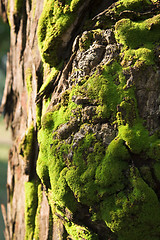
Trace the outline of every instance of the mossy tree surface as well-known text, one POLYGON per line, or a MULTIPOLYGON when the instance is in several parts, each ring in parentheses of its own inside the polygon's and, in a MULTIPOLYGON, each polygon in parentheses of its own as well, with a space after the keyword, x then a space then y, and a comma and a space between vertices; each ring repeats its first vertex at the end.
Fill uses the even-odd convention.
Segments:
MULTIPOLYGON (((29 62, 25 52, 31 45, 30 40, 22 45, 21 60, 23 53, 27 60, 23 64, 23 83, 24 91, 21 91, 20 98, 25 110, 26 123, 19 125, 25 129, 18 139, 15 132, 14 140, 19 146, 18 157, 24 173, 25 191, 25 239, 42 239, 42 235, 49 239, 81 239, 92 240, 96 239, 129 240, 158 240, 160 235, 160 144, 159 121, 160 112, 159 108, 160 100, 159 74, 160 36, 160 11, 158 2, 149 0, 120 0, 113 4, 107 9, 105 1, 61 0, 45 0, 40 13, 34 1, 28 3, 26 8, 35 20, 38 15, 37 41, 39 49, 39 63, 36 57, 37 45, 30 49, 33 55, 29 62)), ((20 1, 15 1, 16 11, 16 16, 23 19, 23 15, 17 14, 22 6, 20 1)))

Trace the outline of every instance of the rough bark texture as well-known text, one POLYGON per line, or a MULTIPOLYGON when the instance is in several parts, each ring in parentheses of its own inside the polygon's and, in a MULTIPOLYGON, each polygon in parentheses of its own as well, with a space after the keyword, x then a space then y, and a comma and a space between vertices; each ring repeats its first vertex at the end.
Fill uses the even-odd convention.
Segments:
POLYGON ((1 15, 7 16, 11 29, 11 42, 10 51, 8 55, 6 84, 1 109, 5 114, 7 125, 11 127, 13 144, 9 154, 7 188, 8 195, 7 216, 4 215, 6 227, 5 232, 6 239, 52 239, 57 240, 66 239, 147 240, 160 240, 160 134, 159 129, 160 105, 160 13, 158 1, 140 0, 122 0, 117 2, 102 0, 47 0, 43 1, 33 0, 1 0, 1 15))

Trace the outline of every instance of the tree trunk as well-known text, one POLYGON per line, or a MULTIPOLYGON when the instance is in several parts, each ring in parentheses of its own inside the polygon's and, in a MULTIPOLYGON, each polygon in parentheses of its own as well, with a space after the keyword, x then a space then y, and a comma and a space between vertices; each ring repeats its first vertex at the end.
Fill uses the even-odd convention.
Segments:
POLYGON ((34 0, 1 0, 1 15, 8 18, 11 36, 10 51, 8 55, 6 84, 1 109, 4 113, 7 124, 12 130, 12 146, 9 153, 7 185, 7 215, 2 207, 5 223, 5 239, 51 239, 58 240, 64 239, 143 240, 158 240, 160 236, 160 131, 159 123, 160 115, 160 44, 160 13, 158 1, 144 0, 121 0, 117 2, 102 0, 46 0, 42 1, 34 0))

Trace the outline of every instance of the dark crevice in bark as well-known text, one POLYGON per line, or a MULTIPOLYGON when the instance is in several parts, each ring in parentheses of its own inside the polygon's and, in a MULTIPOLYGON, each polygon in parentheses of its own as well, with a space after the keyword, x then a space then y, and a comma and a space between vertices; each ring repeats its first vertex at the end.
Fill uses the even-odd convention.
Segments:
POLYGON ((106 225, 104 221, 96 220, 94 223, 91 219, 91 212, 90 214, 88 206, 83 205, 79 203, 78 205, 79 205, 78 209, 73 216, 74 221, 76 224, 88 227, 92 232, 98 235, 98 239, 101 240, 107 239, 109 238, 111 240, 116 240, 117 238, 117 236, 112 232, 111 231, 106 225))
POLYGON ((36 70, 37 82, 37 93, 39 91, 43 83, 43 64, 41 60, 40 63, 36 70))
POLYGON ((129 162, 130 162, 132 166, 139 168, 142 166, 146 165, 151 167, 153 163, 153 162, 150 158, 146 158, 145 155, 145 153, 137 154, 133 153, 127 145, 125 141, 124 140, 124 145, 128 151, 130 155, 130 157, 129 162), (145 157, 142 157, 143 156, 145 157))
POLYGON ((49 207, 50 210, 48 211, 50 212, 49 217, 49 228, 47 240, 52 240, 53 232, 53 219, 52 210, 50 206, 49 207))
POLYGON ((27 20, 26 5, 26 1, 24 1, 23 4, 23 9, 22 24, 22 44, 21 51, 20 60, 22 60, 23 55, 26 45, 26 39, 27 41, 26 36, 26 32, 27 20))
POLYGON ((6 12, 5 1, 4 0, 0 0, 0 16, 2 16, 4 22, 8 23, 7 13, 6 12))
POLYGON ((16 106, 18 99, 18 93, 14 92, 12 88, 12 84, 11 87, 10 92, 7 93, 6 100, 4 108, 4 116, 8 117, 7 118, 7 122, 8 124, 12 122, 14 118, 14 112, 16 108, 16 106))
POLYGON ((154 169, 152 168, 150 168, 151 174, 153 179, 155 183, 155 187, 154 190, 160 202, 160 181, 158 181, 155 175, 154 169))
POLYGON ((32 149, 33 149, 31 153, 29 164, 26 174, 29 174, 29 181, 33 181, 32 180, 37 178, 36 168, 36 164, 38 156, 38 150, 39 152, 37 137, 37 132, 34 131, 34 133, 32 145, 32 149))
MULTIPOLYGON (((19 15, 13 15, 14 23, 15 29, 15 33, 17 36, 18 33, 20 28, 21 18, 19 15)), ((17 41, 16 40, 16 42, 17 42, 17 41)))
POLYGON ((102 12, 114 3, 118 1, 116 0, 104 0, 100 2, 99 0, 92 0, 92 4, 90 5, 89 12, 89 19, 91 19, 95 17, 97 15, 102 12))

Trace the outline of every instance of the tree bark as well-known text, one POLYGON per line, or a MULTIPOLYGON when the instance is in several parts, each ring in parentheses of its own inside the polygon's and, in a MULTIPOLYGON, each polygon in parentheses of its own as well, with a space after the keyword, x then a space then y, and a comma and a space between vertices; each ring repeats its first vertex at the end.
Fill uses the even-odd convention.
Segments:
POLYGON ((9 153, 7 185, 7 215, 2 207, 5 223, 5 239, 52 239, 56 240, 67 239, 145 240, 158 240, 160 235, 160 135, 159 131, 160 113, 159 107, 160 101, 160 44, 160 13, 158 1, 134 0, 128 1, 69 0, 46 0, 42 1, 34 0, 1 0, 0 14, 9 21, 11 38, 10 50, 8 54, 6 83, 1 108, 4 113, 7 125, 12 130, 12 146, 9 153))

